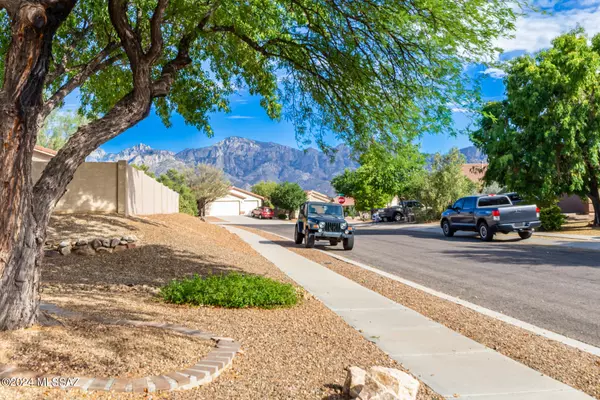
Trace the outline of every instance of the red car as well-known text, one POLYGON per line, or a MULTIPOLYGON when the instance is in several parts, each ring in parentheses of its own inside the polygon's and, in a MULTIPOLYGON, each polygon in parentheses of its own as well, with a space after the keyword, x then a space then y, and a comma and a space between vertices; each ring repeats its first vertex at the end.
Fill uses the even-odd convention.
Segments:
POLYGON ((274 212, 272 208, 266 207, 259 207, 255 209, 254 209, 251 214, 252 217, 256 217, 260 219, 267 218, 272 220, 274 216, 274 212))

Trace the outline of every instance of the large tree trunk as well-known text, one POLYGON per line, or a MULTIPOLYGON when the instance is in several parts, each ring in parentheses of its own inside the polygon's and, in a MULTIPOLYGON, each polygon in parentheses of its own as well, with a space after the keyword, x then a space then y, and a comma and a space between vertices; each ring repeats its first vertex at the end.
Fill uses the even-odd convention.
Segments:
POLYGON ((51 6, 25 2, 19 4, 12 15, 12 40, 6 55, 3 85, 0 94, 0 206, 0 305, 0 330, 15 329, 29 326, 36 322, 38 310, 38 291, 42 251, 49 214, 36 212, 31 177, 31 161, 37 133, 37 116, 41 107, 43 86, 51 54, 53 35, 74 6, 73 2, 57 3, 51 6))
POLYGON ((600 195, 598 189, 598 185, 596 181, 595 183, 591 184, 590 187, 590 194, 588 194, 593 206, 595 215, 594 216, 594 226, 600 226, 600 195))

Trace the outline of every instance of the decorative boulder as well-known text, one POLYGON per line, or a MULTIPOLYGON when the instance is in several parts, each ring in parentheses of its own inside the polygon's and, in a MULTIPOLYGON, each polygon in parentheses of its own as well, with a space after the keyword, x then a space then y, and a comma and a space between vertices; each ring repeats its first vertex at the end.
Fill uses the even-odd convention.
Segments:
POLYGON ((78 239, 75 244, 77 245, 75 246, 84 246, 88 244, 88 241, 85 239, 78 239))
POLYGON ((344 386, 344 395, 351 399, 356 399, 362 390, 365 384, 366 372, 362 369, 358 367, 352 366, 347 369, 348 372, 344 386))
POLYGON ((59 244, 59 248, 63 248, 71 245, 69 241, 61 241, 59 244))
POLYGON ((348 394, 350 399, 369 400, 415 400, 419 389, 419 382, 411 376, 403 372, 396 369, 375 366, 366 371, 361 371, 364 375, 364 383, 361 388, 361 383, 362 378, 360 368, 351 366, 348 370, 348 375, 344 391, 348 394))
POLYGON ((102 246, 107 248, 110 247, 111 247, 110 244, 110 239, 102 239, 102 246))
POLYGON ((116 246, 113 250, 114 253, 119 252, 127 250, 127 246, 125 245, 120 245, 116 246))
POLYGON ((95 250, 96 250, 102 247, 102 240, 100 239, 94 239, 91 243, 91 247, 95 250))
POLYGON ((91 255, 95 255, 97 253, 96 252, 91 246, 87 245, 88 246, 83 246, 79 247, 79 246, 72 252, 75 254, 85 256, 91 255))
POLYGON ((116 238, 113 238, 110 242, 110 247, 113 248, 117 247, 120 243, 120 239, 116 238))
POLYGON ((101 247, 96 250, 98 254, 99 253, 112 253, 114 249, 105 247, 101 247))
POLYGON ((72 249, 70 245, 65 246, 59 247, 58 251, 62 256, 67 255, 71 253, 71 249, 72 249))

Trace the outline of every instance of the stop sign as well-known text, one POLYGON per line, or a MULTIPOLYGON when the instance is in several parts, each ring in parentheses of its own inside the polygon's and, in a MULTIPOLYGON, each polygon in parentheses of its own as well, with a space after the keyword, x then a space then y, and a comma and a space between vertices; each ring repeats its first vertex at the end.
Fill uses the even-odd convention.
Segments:
POLYGON ((344 204, 346 200, 344 196, 339 196, 338 200, 339 204, 344 204))

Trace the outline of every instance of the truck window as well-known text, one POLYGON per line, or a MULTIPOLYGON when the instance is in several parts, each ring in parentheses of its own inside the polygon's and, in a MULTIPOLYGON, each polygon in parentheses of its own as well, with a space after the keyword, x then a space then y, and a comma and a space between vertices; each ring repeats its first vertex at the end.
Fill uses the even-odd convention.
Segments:
POLYGON ((511 205, 511 203, 508 197, 504 196, 497 196, 495 197, 483 197, 479 199, 478 203, 478 207, 503 206, 501 205, 511 205))
POLYGON ((467 198, 465 198, 464 203, 464 209, 467 210, 471 210, 475 208, 475 198, 471 197, 467 198))
POLYGON ((454 209, 463 209, 463 207, 464 199, 460 199, 456 201, 453 206, 454 209))

